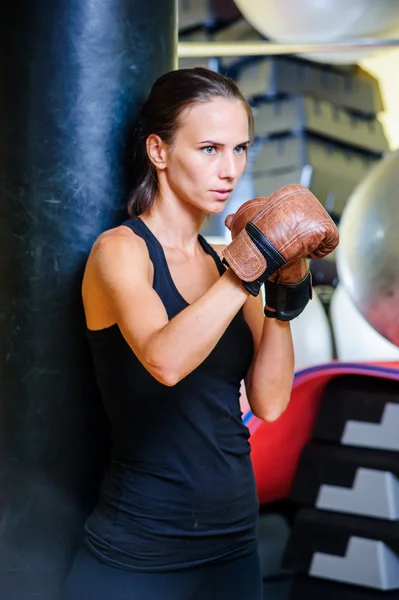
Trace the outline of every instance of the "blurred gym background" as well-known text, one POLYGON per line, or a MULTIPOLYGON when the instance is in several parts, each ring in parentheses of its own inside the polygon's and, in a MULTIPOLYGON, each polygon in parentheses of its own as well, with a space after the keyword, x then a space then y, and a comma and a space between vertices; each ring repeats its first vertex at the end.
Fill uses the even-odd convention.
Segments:
MULTIPOLYGON (((95 502, 108 454, 109 433, 98 395, 85 335, 80 293, 81 276, 91 244, 99 233, 121 222, 128 187, 129 131, 152 82, 166 70, 201 64, 234 77, 253 107, 257 129, 246 171, 225 212, 232 212, 244 201, 290 183, 306 184, 330 213, 340 229, 340 246, 329 258, 311 262, 315 295, 302 315, 292 322, 297 365, 290 406, 276 423, 263 423, 252 415, 242 393, 242 413, 251 434, 252 457, 260 502, 260 538, 265 600, 399 600, 399 89, 396 81, 399 52, 399 1, 393 0, 29 0, 4 0, 0 31, 0 600, 55 600, 79 540, 83 521, 95 502)), ((228 241, 223 214, 207 221, 203 232, 211 242, 228 241)))
POLYGON ((250 197, 265 196, 280 186, 297 182, 309 187, 339 225, 341 242, 338 250, 324 260, 312 261, 314 297, 301 316, 292 322, 296 361, 296 375, 292 399, 287 413, 276 423, 266 425, 254 418, 243 400, 243 416, 251 429, 252 452, 261 503, 261 545, 264 573, 265 599, 399 598, 399 387, 399 252, 398 231, 399 195, 399 89, 397 84, 399 21, 398 1, 238 0, 179 1, 179 67, 204 65, 234 78, 251 103, 255 117, 255 137, 247 170, 223 214, 208 221, 203 230, 211 241, 222 243, 230 239, 223 218, 250 197), (209 42, 219 42, 207 54, 204 49, 209 42), (252 41, 253 57, 247 43, 252 41))

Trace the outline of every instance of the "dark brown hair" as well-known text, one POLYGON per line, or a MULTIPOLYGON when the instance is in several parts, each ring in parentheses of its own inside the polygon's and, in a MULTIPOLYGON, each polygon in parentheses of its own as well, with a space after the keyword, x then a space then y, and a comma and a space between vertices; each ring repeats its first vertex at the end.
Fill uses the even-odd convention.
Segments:
POLYGON ((144 105, 134 134, 133 147, 133 159, 132 164, 134 181, 133 192, 130 197, 127 208, 130 216, 137 216, 143 213, 151 207, 158 188, 157 170, 148 157, 146 146, 147 137, 151 134, 157 134, 166 144, 172 144, 177 130, 180 125, 179 117, 184 109, 197 102, 207 102, 218 97, 241 100, 247 112, 251 134, 253 138, 254 121, 251 108, 233 80, 218 73, 202 67, 181 69, 166 73, 155 82, 144 105))

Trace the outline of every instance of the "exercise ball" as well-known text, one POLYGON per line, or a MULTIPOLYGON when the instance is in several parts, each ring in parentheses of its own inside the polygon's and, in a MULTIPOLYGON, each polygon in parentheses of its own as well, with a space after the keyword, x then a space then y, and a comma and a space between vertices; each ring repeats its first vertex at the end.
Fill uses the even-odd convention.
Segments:
MULTIPOLYGON (((331 43, 362 37, 391 37, 390 31, 399 26, 399 3, 395 0, 350 0, 250 0, 235 0, 236 4, 247 21, 264 36, 280 43, 296 43, 300 44, 331 43)), ((350 64, 356 62, 372 52, 373 47, 351 51, 342 51, 305 54, 304 57, 322 62, 350 64)))
POLYGON ((356 307, 370 325, 385 338, 399 347, 399 208, 398 204, 399 186, 399 150, 388 154, 372 168, 367 176, 355 189, 348 200, 341 217, 339 228, 340 234, 340 243, 336 251, 337 268, 340 281, 344 286, 356 307))
POLYGON ((399 348, 380 335, 364 318, 357 309, 352 301, 343 285, 339 284, 333 294, 330 305, 330 317, 335 345, 337 358, 343 362, 372 362, 399 361, 399 348))

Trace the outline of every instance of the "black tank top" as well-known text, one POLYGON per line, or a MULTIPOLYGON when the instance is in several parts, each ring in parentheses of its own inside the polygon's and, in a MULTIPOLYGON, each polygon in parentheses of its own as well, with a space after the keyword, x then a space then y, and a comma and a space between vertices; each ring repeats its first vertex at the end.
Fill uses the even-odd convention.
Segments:
MULTIPOLYGON (((85 525, 85 540, 90 550, 107 563, 124 569, 150 571, 174 569, 252 552, 256 546, 258 505, 254 477, 250 458, 249 431, 242 421, 239 400, 240 384, 252 360, 253 346, 251 331, 239 311, 209 356, 190 374, 173 387, 167 387, 155 380, 141 364, 124 339, 117 325, 98 331, 88 331, 97 377, 106 411, 111 422, 113 450, 109 466, 101 487, 100 500, 85 525)), ((162 301, 170 320, 188 305, 174 285, 162 247, 145 223, 138 218, 123 223, 145 240, 154 269, 153 287, 162 301)), ((213 257, 221 275, 225 270, 216 253, 203 237, 198 237, 203 249, 213 257)))

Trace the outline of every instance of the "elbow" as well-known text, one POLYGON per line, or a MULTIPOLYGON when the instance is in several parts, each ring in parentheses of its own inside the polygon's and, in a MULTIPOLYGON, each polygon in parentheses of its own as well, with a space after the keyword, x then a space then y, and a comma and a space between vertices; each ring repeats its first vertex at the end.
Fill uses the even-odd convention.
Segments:
POLYGON ((182 379, 176 371, 175 369, 172 369, 167 366, 157 365, 147 363, 147 369, 150 374, 160 383, 168 387, 172 387, 176 385, 182 379))
POLYGON ((147 352, 143 364, 152 377, 153 377, 160 383, 168 387, 174 387, 182 378, 177 371, 175 366, 171 366, 162 356, 158 357, 147 352))
POLYGON ((178 375, 178 374, 172 371, 164 371, 162 372, 158 372, 158 376, 156 378, 159 382, 168 387, 173 387, 178 384, 181 380, 181 379, 178 375))
POLYGON ((261 411, 257 411, 257 412, 252 411, 255 416, 260 419, 266 422, 271 423, 277 421, 280 417, 283 414, 284 410, 270 410, 266 411, 265 410, 261 411))
POLYGON ((284 397, 285 398, 276 399, 271 406, 266 406, 260 401, 257 407, 251 408, 252 413, 258 418, 266 422, 271 423, 277 421, 283 414, 287 408, 290 399, 290 395, 288 398, 284 397))
POLYGON ((263 416, 263 420, 264 420, 269 423, 271 423, 277 421, 282 415, 285 411, 285 409, 282 409, 282 410, 270 412, 263 416))

